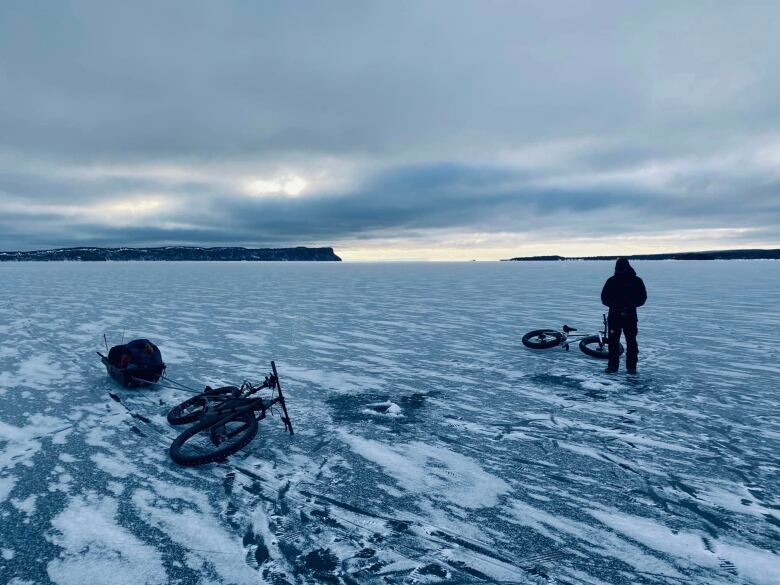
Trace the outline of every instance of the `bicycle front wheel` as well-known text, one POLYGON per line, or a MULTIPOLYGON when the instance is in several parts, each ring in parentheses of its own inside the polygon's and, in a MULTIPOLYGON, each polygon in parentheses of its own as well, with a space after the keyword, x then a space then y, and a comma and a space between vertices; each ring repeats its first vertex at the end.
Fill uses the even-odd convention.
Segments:
POLYGON ((186 466, 197 466, 221 460, 245 447, 255 436, 258 431, 258 422, 252 410, 240 413, 234 417, 227 420, 202 420, 180 434, 173 442, 170 448, 170 456, 175 463, 186 466))
MULTIPOLYGON (((579 344, 580 350, 587 355, 599 359, 609 359, 609 351, 608 344, 605 340, 603 343, 598 335, 593 335, 582 338, 579 344)), ((621 342, 619 345, 619 355, 624 354, 624 348, 621 342)))
POLYGON ((522 337, 522 343, 527 347, 534 349, 544 349, 551 348, 558 345, 562 342, 564 337, 563 334, 558 331, 549 329, 541 329, 539 330, 534 330, 527 333, 522 337))

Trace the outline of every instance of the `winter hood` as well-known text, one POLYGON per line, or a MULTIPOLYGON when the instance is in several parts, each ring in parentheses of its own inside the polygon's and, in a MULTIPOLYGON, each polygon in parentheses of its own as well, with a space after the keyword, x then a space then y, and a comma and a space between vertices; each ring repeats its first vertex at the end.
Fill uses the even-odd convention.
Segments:
POLYGON ((635 276, 636 274, 635 270, 631 266, 627 258, 618 258, 615 265, 615 275, 630 275, 635 276))

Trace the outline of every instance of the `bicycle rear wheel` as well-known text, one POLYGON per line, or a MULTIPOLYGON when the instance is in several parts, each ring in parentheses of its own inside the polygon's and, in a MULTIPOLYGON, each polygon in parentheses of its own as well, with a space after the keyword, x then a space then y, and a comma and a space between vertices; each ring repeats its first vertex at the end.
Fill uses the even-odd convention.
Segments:
POLYGON ((167 417, 168 422, 173 425, 180 425, 190 423, 200 419, 205 412, 207 407, 207 400, 203 395, 198 395, 183 402, 175 406, 168 412, 167 417))
POLYGON ((213 420, 202 420, 180 434, 173 442, 170 448, 170 456, 175 463, 186 466, 197 466, 221 460, 243 448, 254 438, 258 431, 258 422, 252 410, 240 413, 231 419, 213 420))
POLYGON ((213 397, 216 399, 223 399, 229 394, 235 394, 240 391, 238 388, 231 386, 213 389, 208 387, 202 394, 193 397, 172 408, 167 417, 168 422, 173 425, 178 425, 187 424, 200 419, 206 411, 208 406, 208 397, 213 397))
MULTIPOLYGON (((608 341, 604 341, 602 344, 600 337, 597 335, 593 335, 582 338, 579 344, 580 350, 587 355, 599 359, 609 359, 608 341)), ((621 342, 619 345, 619 355, 624 354, 624 347, 621 342)))
POLYGON ((541 329, 539 330, 534 330, 527 333, 522 337, 522 343, 527 347, 534 349, 544 349, 551 348, 558 345, 562 342, 564 337, 562 333, 558 331, 549 329, 541 329))

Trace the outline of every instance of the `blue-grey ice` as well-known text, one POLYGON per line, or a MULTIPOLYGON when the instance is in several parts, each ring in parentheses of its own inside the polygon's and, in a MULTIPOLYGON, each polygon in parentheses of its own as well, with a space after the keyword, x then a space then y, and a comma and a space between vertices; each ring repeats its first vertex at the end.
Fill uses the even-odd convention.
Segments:
POLYGON ((397 583, 478 582, 632 584, 780 584, 780 383, 780 262, 729 262, 638 262, 634 265, 647 284, 650 300, 640 311, 640 360, 638 377, 604 375, 604 364, 575 350, 526 350, 519 341, 527 330, 568 324, 596 332, 601 320, 600 288, 612 269, 611 263, 312 264, 260 263, 26 263, 0 266, 0 584, 397 583), (178 431, 166 423, 167 409, 189 395, 168 387, 127 391, 110 379, 96 357, 106 331, 110 342, 145 336, 160 345, 170 377, 193 387, 262 379, 272 358, 278 365, 296 435, 287 436, 278 417, 262 421, 257 439, 225 463, 190 469, 173 465, 166 450, 178 431))

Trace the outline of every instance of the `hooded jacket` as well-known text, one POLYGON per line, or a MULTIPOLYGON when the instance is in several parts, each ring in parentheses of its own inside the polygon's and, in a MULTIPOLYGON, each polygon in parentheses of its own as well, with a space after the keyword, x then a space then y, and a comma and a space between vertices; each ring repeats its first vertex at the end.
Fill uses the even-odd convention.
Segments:
POLYGON ((602 290, 601 297, 602 303, 610 308, 610 313, 618 312, 623 316, 636 318, 636 308, 645 305, 647 294, 644 283, 631 266, 626 258, 619 258, 616 263, 614 275, 607 280, 602 290))

